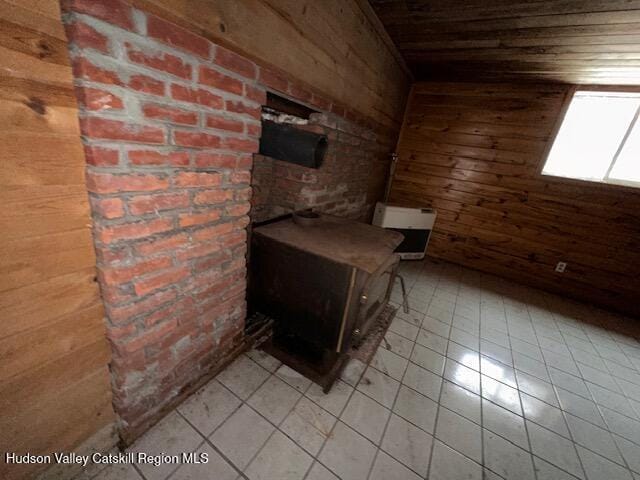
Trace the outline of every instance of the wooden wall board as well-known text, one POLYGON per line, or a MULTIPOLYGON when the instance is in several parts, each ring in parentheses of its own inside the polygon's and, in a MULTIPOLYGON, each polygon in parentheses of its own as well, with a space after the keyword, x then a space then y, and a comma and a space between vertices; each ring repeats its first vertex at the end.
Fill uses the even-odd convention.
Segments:
POLYGON ((421 82, 414 85, 398 147, 399 159, 391 194, 391 202, 414 206, 430 206, 438 210, 438 217, 429 248, 429 254, 469 266, 636 315, 640 312, 636 299, 640 283, 640 189, 540 175, 541 167, 573 87, 535 84, 505 84, 421 82), (557 261, 569 262, 565 274, 554 273, 557 261), (434 104, 447 107, 436 110, 434 104))

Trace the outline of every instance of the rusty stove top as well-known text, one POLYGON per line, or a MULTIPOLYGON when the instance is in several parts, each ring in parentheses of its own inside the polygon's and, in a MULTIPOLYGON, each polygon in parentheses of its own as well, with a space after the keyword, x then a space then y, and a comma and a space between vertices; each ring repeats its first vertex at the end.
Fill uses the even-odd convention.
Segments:
POLYGON ((254 228, 252 232, 257 233, 281 242, 335 261, 351 265, 372 274, 386 261, 403 239, 402 234, 376 226, 326 214, 321 214, 320 218, 314 221, 313 225, 307 226, 298 225, 290 218, 254 228))

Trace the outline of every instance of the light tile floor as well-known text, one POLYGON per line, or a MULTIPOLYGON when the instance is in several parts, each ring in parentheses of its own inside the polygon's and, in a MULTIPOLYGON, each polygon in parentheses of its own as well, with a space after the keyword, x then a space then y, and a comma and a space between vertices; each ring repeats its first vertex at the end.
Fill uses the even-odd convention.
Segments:
MULTIPOLYGON (((640 480, 640 350, 638 322, 450 264, 429 261, 401 265, 410 290, 411 313, 399 312, 370 366, 353 360, 329 394, 266 354, 255 350, 243 356, 151 430, 132 448, 150 453, 192 451, 209 453, 207 465, 121 466, 102 471, 95 479, 233 480, 244 477, 253 480, 376 480, 537 479, 640 480)), ((397 289, 392 300, 401 301, 397 289)))

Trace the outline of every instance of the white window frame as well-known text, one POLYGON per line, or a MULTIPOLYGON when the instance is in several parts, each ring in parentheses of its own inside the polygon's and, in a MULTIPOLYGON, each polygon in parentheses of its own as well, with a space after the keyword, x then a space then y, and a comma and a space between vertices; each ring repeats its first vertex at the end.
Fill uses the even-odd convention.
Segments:
POLYGON ((637 108, 633 118, 628 127, 614 155, 605 175, 602 179, 584 179, 544 173, 544 168, 547 163, 553 146, 563 124, 569 107, 574 97, 577 92, 603 92, 629 94, 640 96, 640 89, 625 87, 585 86, 575 85, 567 93, 558 119, 554 127, 549 139, 546 150, 539 168, 539 174, 544 177, 563 180, 594 183, 609 185, 616 185, 634 188, 640 188, 640 182, 627 180, 613 179, 609 177, 610 173, 613 169, 617 160, 630 134, 637 123, 640 122, 640 106, 637 108))

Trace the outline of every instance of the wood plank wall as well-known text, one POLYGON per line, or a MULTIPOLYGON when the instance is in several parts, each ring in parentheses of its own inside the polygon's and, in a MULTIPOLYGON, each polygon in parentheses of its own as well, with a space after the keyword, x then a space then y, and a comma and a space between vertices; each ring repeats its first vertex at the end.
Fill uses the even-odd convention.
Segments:
POLYGON ((287 77, 310 87, 385 126, 399 130, 410 82, 410 76, 401 58, 366 0, 325 0, 317 2, 301 2, 295 0, 132 0, 140 8, 157 14, 194 31, 263 65, 274 67, 286 73, 287 77))
POLYGON ((635 315, 640 313, 637 298, 640 288, 640 189, 561 179, 539 175, 546 150, 570 87, 553 85, 450 83, 416 83, 412 90, 398 147, 399 161, 391 195, 391 202, 414 206, 432 206, 438 210, 438 217, 429 248, 430 255, 635 315), (557 261, 569 262, 564 274, 554 273, 557 261))
MULTIPOLYGON (((90 230, 89 207, 84 178, 84 160, 65 34, 57 1, 0 0, 0 159, 0 272, 0 451, 30 452, 36 454, 72 449, 114 420, 107 363, 110 357, 103 326, 103 309, 95 277, 95 260, 90 230)), ((2 456, 0 478, 18 478, 31 472, 34 466, 7 467, 2 456)))

